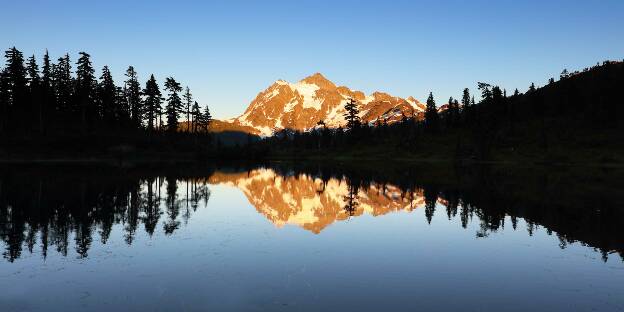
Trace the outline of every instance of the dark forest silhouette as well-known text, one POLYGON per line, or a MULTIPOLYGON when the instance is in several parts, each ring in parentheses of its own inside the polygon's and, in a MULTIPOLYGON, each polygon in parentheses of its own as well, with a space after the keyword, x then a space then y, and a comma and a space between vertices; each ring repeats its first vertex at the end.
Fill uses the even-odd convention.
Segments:
MULTIPOLYGON (((150 236, 159 231, 167 235, 172 234, 191 218, 194 211, 207 204, 210 194, 208 182, 215 169, 135 169, 128 171, 107 168, 93 169, 50 169, 7 168, 0 170, 0 239, 5 245, 4 258, 11 262, 18 259, 24 251, 39 251, 44 259, 51 248, 65 256, 73 246, 78 257, 86 257, 95 237, 106 244, 114 225, 123 227, 125 242, 131 245, 137 232, 142 229, 150 236)), ((401 198, 414 198, 415 194, 424 194, 426 222, 433 223, 433 217, 442 214, 449 219, 457 218, 464 229, 472 222, 478 222, 479 229, 475 236, 483 238, 507 226, 517 228, 519 219, 525 220, 527 234, 531 235, 541 227, 549 234, 557 233, 561 248, 576 242, 598 249, 606 262, 610 253, 616 252, 624 259, 623 232, 624 212, 621 208, 621 199, 617 196, 607 196, 591 188, 585 189, 562 183, 550 173, 544 173, 523 177, 499 172, 483 167, 458 170, 449 178, 439 179, 426 168, 388 168, 381 170, 301 164, 282 164, 269 167, 281 174, 289 176, 311 175, 322 180, 324 185, 331 179, 338 179, 348 185, 348 193, 343 210, 351 217, 358 208, 358 189, 369 189, 373 185, 393 185, 401 190, 401 198), (438 211, 441 206, 447 211, 438 211)), ((248 171, 258 167, 224 168, 225 171, 248 171)), ((386 187, 379 187, 380 192, 385 192, 386 187)))
POLYGON ((114 82, 109 66, 103 66, 98 78, 89 54, 81 51, 75 64, 67 53, 53 62, 46 50, 40 67, 34 55, 25 60, 22 53, 14 47, 5 52, 6 64, 0 71, 0 144, 14 147, 24 145, 51 152, 56 149, 97 146, 109 147, 125 144, 157 146, 160 142, 165 145, 181 141, 181 145, 197 146, 210 144, 208 128, 212 119, 208 106, 202 107, 194 100, 188 86, 182 95, 182 85, 172 77, 167 77, 162 90, 153 74, 143 85, 139 80, 139 75, 133 66, 129 66, 125 73, 125 79, 120 86, 114 82), (186 119, 180 124, 181 114, 186 119))

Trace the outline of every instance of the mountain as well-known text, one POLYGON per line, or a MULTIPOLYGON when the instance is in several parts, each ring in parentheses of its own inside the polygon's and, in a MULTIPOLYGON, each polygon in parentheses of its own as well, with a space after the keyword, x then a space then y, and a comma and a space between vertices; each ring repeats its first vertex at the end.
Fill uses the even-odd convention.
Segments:
POLYGON ((306 131, 315 127, 319 121, 323 121, 328 127, 335 128, 345 125, 344 116, 345 111, 344 106, 350 98, 356 99, 362 121, 368 123, 374 123, 378 121, 396 122, 404 117, 420 116, 426 106, 411 96, 405 99, 381 92, 377 92, 367 95, 360 91, 356 91, 344 86, 337 86, 321 74, 316 73, 295 83, 290 83, 283 80, 279 80, 257 95, 242 115, 238 117, 218 122, 212 130, 216 132, 229 131, 241 131, 264 136, 269 136, 278 131, 284 129, 306 131))

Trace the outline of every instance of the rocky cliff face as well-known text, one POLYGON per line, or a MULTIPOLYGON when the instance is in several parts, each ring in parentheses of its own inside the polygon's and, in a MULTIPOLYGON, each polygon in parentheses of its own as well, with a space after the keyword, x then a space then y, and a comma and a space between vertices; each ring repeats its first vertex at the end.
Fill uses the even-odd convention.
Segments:
POLYGON ((357 103, 362 121, 368 123, 374 123, 378 121, 385 121, 391 124, 405 117, 420 116, 426 107, 412 96, 405 99, 381 92, 377 92, 367 95, 360 91, 352 90, 344 86, 337 86, 318 72, 296 83, 290 83, 282 80, 278 80, 266 89, 258 94, 241 116, 224 121, 219 125, 223 129, 240 129, 258 135, 269 136, 278 131, 284 129, 306 131, 315 127, 319 121, 323 121, 328 127, 336 128, 345 125, 344 116, 345 111, 344 107, 349 99, 354 99, 357 103))

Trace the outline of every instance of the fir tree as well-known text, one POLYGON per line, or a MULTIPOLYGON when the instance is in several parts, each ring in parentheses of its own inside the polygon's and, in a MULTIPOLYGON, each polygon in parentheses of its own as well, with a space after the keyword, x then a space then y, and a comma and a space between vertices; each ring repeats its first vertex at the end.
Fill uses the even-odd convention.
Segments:
POLYGON ((487 102, 488 102, 491 100, 492 96, 491 85, 486 83, 480 82, 478 82, 478 88, 481 92, 482 97, 482 101, 487 102))
POLYGON ((191 128, 190 130, 195 133, 198 131, 197 126, 198 120, 202 119, 203 118, 202 113, 200 109, 199 104, 195 101, 192 107, 191 117, 192 116, 191 128))
POLYGON ((212 117, 208 106, 206 106, 203 113, 200 114, 200 119, 198 119, 198 126, 202 132, 207 134, 209 130, 209 126, 212 121, 212 117))
POLYGON ((102 75, 100 76, 100 80, 98 96, 99 100, 99 111, 102 118, 106 123, 112 123, 117 120, 116 113, 119 110, 116 108, 117 100, 117 88, 114 83, 111 73, 108 66, 104 66, 102 70, 102 75))
POLYGON ((147 129, 150 131, 154 131, 161 110, 162 96, 157 83, 153 74, 152 74, 149 79, 146 83, 143 93, 145 96, 144 106, 145 108, 145 117, 147 125, 147 129))
POLYGON ((358 128, 360 125, 359 109, 358 109, 356 101, 352 98, 350 98, 345 106, 346 111, 344 115, 346 122, 347 120, 346 128, 351 131, 352 130, 358 128))
POLYGON ((41 99, 41 79, 39 75, 39 68, 33 54, 28 60, 27 70, 28 76, 28 81, 30 97, 30 110, 27 114, 31 117, 29 119, 38 125, 38 129, 41 131, 42 122, 41 99))
POLYGON ((29 57, 27 66, 28 82, 29 87, 31 90, 36 88, 39 87, 40 82, 39 69, 39 68, 36 62, 34 54, 30 57, 29 57))
POLYGON ((43 64, 41 74, 41 104, 39 105, 40 109, 40 129, 43 133, 45 123, 52 119, 50 107, 54 102, 54 95, 55 93, 52 87, 52 66, 49 55, 47 49, 43 57, 43 64))
POLYGON ((72 105, 71 100, 73 93, 73 80, 71 74, 71 67, 70 58, 68 54, 60 58, 59 57, 57 64, 53 66, 53 86, 55 93, 55 109, 64 114, 73 113, 75 112, 74 108, 72 105))
POLYGON ((464 108, 467 108, 469 105, 470 107, 470 102, 471 98, 470 97, 470 93, 468 88, 465 88, 463 91, 463 93, 461 103, 464 108))
POLYGON ((178 82, 172 77, 167 77, 165 83, 165 89, 169 91, 166 108, 167 126, 168 131, 172 132, 176 132, 178 129, 178 123, 179 115, 181 111, 182 107, 182 102, 178 93, 182 91, 182 88, 178 82))
POLYGON ((8 105, 9 112, 17 112, 21 113, 23 111, 26 100, 27 91, 26 86, 27 86, 26 69, 24 65, 24 59, 22 53, 14 47, 6 51, 5 50, 6 66, 6 77, 8 85, 9 104, 8 105))
POLYGON ((133 66, 129 66, 127 70, 125 76, 128 78, 125 82, 125 94, 126 104, 128 108, 129 106, 131 120, 134 127, 141 127, 142 123, 144 110, 142 106, 140 84, 138 80, 138 76, 133 66))
POLYGON ((431 131, 435 131, 437 129, 439 117, 438 112, 432 92, 431 91, 426 102, 425 117, 425 124, 427 128, 431 131))
POLYGON ((80 57, 77 61, 76 78, 76 95, 79 102, 81 115, 82 127, 83 131, 86 131, 87 123, 92 124, 95 120, 97 116, 97 113, 94 106, 94 99, 95 93, 94 88, 95 80, 94 73, 95 71, 92 65, 89 54, 84 52, 79 52, 80 57))
POLYGON ((186 111, 186 118, 187 126, 186 131, 189 132, 190 130, 190 113, 193 102, 192 93, 191 95, 190 90, 188 86, 187 86, 183 95, 184 103, 184 107, 186 111))
POLYGON ((41 73, 42 75, 42 83, 44 88, 50 88, 51 86, 51 78, 52 80, 51 73, 52 75, 51 68, 51 64, 49 56, 47 49, 46 51, 43 58, 43 64, 41 73))

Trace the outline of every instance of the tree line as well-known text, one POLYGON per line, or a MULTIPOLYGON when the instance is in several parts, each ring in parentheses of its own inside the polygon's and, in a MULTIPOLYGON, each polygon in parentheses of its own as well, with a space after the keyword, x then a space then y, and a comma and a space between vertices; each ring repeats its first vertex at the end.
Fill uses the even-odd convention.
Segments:
POLYGON ((28 136, 81 135, 104 133, 114 133, 120 135, 149 136, 166 133, 171 134, 181 132, 198 136, 207 136, 212 117, 207 105, 202 106, 194 99, 189 87, 184 88, 174 77, 166 77, 162 90, 153 73, 142 86, 137 71, 133 66, 129 66, 125 72, 125 80, 120 84, 116 84, 108 66, 103 66, 98 78, 89 54, 81 51, 75 63, 70 59, 69 54, 62 55, 54 63, 46 50, 40 67, 34 54, 25 60, 22 52, 14 47, 5 52, 6 64, 0 71, 0 136, 7 138, 20 138, 28 136))
POLYGON ((468 88, 463 89, 459 100, 452 97, 439 108, 433 93, 429 93, 424 111, 407 116, 403 115, 400 121, 390 124, 388 120, 380 119, 367 123, 362 122, 356 101, 351 99, 345 104, 344 127, 330 128, 321 119, 313 130, 305 132, 286 129, 259 143, 256 147, 270 150, 283 149, 306 152, 335 150, 340 151, 376 146, 384 146, 405 151, 436 149, 428 143, 443 138, 453 146, 453 156, 487 159, 494 147, 506 146, 517 147, 520 140, 537 142, 540 148, 548 150, 549 146, 559 144, 568 139, 552 138, 554 132, 578 131, 583 128, 588 133, 604 131, 616 134, 624 123, 624 108, 617 104, 621 101, 621 91, 624 86, 624 62, 606 61, 593 67, 571 73, 564 69, 557 82, 553 77, 539 89, 533 82, 523 94, 517 89, 511 94, 497 85, 481 82, 476 86, 479 100, 475 102, 475 94, 468 88))

